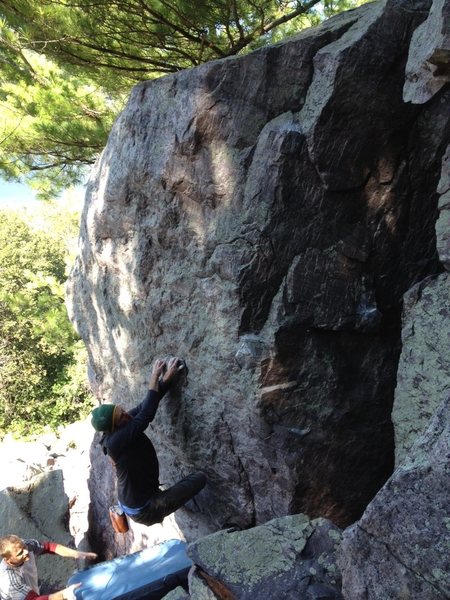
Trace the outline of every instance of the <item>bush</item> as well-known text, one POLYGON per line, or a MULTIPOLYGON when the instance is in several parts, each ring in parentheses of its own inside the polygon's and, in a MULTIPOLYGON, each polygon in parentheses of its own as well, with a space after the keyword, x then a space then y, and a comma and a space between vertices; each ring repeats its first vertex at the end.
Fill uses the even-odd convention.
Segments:
MULTIPOLYGON (((84 416, 93 405, 86 378, 86 352, 68 318, 64 301, 64 290, 67 255, 68 251, 62 237, 54 234, 57 228, 38 229, 31 227, 20 214, 9 211, 0 211, 0 433, 0 437, 9 432, 19 435, 29 435, 41 433, 46 426, 56 427, 84 416)), ((78 230, 74 227, 74 236, 78 230)))

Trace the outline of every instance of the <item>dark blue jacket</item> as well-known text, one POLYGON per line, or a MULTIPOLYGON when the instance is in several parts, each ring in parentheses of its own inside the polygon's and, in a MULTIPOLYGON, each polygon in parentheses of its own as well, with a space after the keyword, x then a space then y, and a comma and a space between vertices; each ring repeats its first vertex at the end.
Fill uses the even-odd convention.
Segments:
POLYGON ((150 440, 144 432, 155 416, 160 400, 164 393, 149 390, 143 402, 128 412, 134 417, 130 422, 113 432, 105 434, 101 442, 104 449, 111 458, 116 469, 118 485, 118 497, 121 504, 131 508, 142 507, 159 488, 159 466, 155 448, 150 440))

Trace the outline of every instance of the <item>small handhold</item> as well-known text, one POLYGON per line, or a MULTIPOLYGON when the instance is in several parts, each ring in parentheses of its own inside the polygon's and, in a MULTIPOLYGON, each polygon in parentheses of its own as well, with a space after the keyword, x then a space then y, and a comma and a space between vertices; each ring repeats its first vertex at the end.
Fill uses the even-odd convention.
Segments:
POLYGON ((287 428, 287 431, 298 437, 302 438, 309 434, 311 431, 310 427, 302 429, 298 428, 290 427, 291 428, 287 428))

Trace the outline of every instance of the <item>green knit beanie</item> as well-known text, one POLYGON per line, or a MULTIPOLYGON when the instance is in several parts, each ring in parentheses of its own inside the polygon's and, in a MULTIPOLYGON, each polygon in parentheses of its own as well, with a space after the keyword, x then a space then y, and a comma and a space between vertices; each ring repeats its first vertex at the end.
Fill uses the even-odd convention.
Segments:
POLYGON ((116 405, 112 404, 104 404, 92 410, 91 417, 91 423, 95 430, 102 432, 113 432, 113 422, 114 412, 116 405))

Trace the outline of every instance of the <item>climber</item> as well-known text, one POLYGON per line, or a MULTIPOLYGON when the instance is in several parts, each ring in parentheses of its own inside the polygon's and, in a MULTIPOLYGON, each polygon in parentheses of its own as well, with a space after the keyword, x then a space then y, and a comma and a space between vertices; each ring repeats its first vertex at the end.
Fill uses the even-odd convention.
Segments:
POLYGON ((75 600, 75 590, 81 584, 74 584, 62 590, 48 594, 40 595, 35 557, 42 554, 51 554, 78 559, 88 559, 93 560, 97 558, 97 554, 90 552, 84 552, 72 549, 53 542, 40 542, 34 539, 22 539, 14 534, 0 538, 0 553, 3 558, 0 564, 0 599, 5 600, 75 600))
POLYGON ((119 504, 125 514, 138 523, 149 525, 162 522, 164 518, 182 506, 199 492, 206 485, 206 476, 201 472, 193 473, 165 491, 159 490, 159 465, 155 449, 149 438, 143 433, 154 417, 160 401, 170 387, 186 370, 185 362, 176 357, 167 360, 157 359, 153 366, 148 390, 143 402, 128 412, 119 405, 111 404, 103 404, 92 411, 92 425, 98 431, 104 433, 100 441, 104 451, 110 458, 117 474, 119 504))

